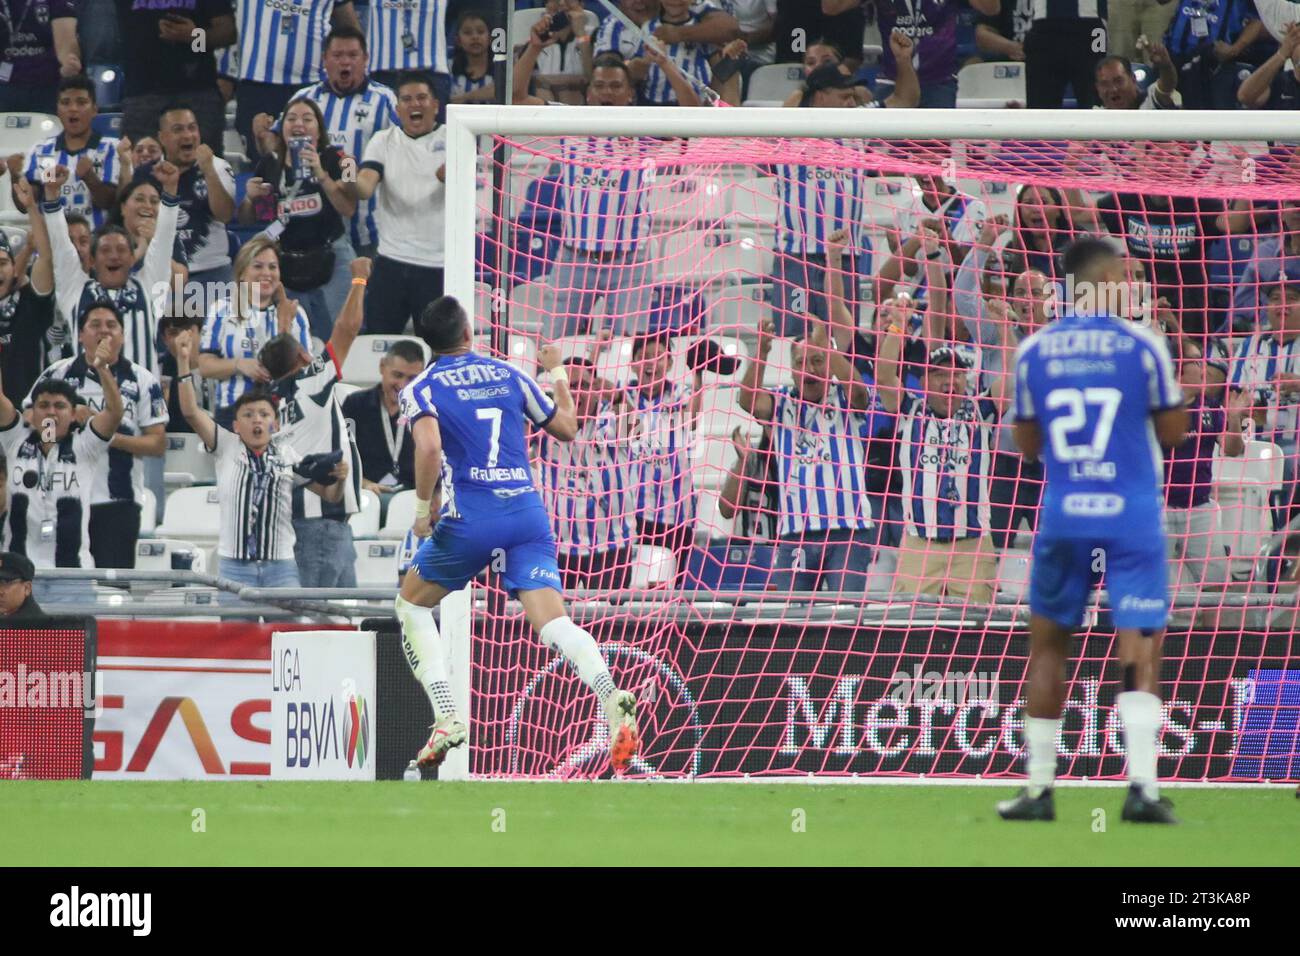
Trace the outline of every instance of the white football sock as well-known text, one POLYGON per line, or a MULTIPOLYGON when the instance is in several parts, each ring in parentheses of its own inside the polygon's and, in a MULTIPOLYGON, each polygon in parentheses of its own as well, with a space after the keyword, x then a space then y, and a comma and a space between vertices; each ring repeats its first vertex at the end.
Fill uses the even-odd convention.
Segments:
POLYGON ((1038 797, 1045 790, 1051 788, 1055 780, 1057 757, 1057 747, 1056 742, 1060 724, 1060 718, 1045 718, 1025 717, 1025 734, 1027 750, 1028 789, 1031 797, 1038 797))
POLYGON ((434 712, 435 720, 455 716, 455 706, 447 675, 445 645, 434 620, 432 609, 408 602, 399 595, 395 601, 395 613, 401 625, 404 653, 408 664, 428 696, 434 712))
POLYGON ((1162 721, 1162 705, 1159 696, 1147 692, 1130 691, 1120 693, 1115 700, 1122 722, 1128 761, 1128 776, 1130 783, 1141 787, 1144 796, 1151 800, 1158 799, 1157 770, 1157 740, 1162 721))
POLYGON ((553 620, 540 629, 539 635, 543 642, 557 651, 575 668, 580 679, 595 693, 602 704, 617 690, 592 635, 577 625, 566 615, 553 620))

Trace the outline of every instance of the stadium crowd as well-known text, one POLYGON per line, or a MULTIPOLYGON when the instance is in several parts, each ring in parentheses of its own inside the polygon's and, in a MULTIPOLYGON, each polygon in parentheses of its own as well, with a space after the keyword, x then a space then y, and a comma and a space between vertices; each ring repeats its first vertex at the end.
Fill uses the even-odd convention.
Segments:
MULTIPOLYGON (((167 433, 195 431, 216 461, 221 576, 245 584, 349 587, 356 584, 351 523, 368 491, 387 502, 413 484, 411 445, 397 397, 427 362, 418 338, 421 310, 443 293, 444 106, 496 100, 492 16, 465 3, 421 0, 400 5, 313 0, 292 17, 269 0, 84 3, 50 0, 47 18, 27 19, 32 2, 1 0, 6 10, 0 112, 53 113, 62 131, 5 160, 16 215, 0 239, 0 432, 8 475, 2 546, 43 568, 133 566, 145 505, 163 500, 167 433), (115 103, 83 66, 92 23, 116 21, 121 89, 115 103), (345 395, 343 366, 358 334, 391 335, 374 386, 345 395), (119 110, 120 136, 105 132, 101 107, 119 110), (227 102, 242 150, 229 150, 227 102)), ((643 144, 568 140, 545 207, 554 220, 555 253, 538 275, 555 293, 541 333, 547 341, 600 332, 589 353, 568 359, 581 427, 576 443, 539 439, 535 456, 569 586, 628 587, 634 546, 669 551, 679 584, 711 527, 701 523, 695 477, 706 383, 732 376, 753 432, 738 429, 718 506, 736 541, 771 543, 771 589, 863 591, 873 562, 889 554, 897 591, 992 600, 998 554, 1033 529, 1043 474, 1009 444, 1009 361, 1018 343, 1049 319, 1061 248, 1082 234, 1106 234, 1129 256, 1133 279, 1156 292, 1139 319, 1166 335, 1193 411, 1193 434, 1166 454, 1167 506, 1184 582, 1204 581, 1211 563, 1211 459, 1243 455, 1247 438, 1276 444, 1286 464, 1275 524, 1290 520, 1300 449, 1300 205, 1022 187, 1007 218, 941 176, 916 176, 916 203, 874 249, 865 236, 868 175, 849 168, 824 177, 795 162, 768 168, 778 203, 770 313, 739 357, 657 325, 643 144), (613 383, 600 353, 626 338, 631 374, 613 383), (769 382, 768 359, 775 340, 791 339, 789 380, 769 382)), ((753 102, 762 68, 791 63, 797 74, 773 105, 822 109, 958 106, 960 70, 973 63, 1024 63, 1026 106, 1114 109, 1296 109, 1300 34, 1270 0, 1206 0, 1191 4, 1111 0, 1109 45, 1094 43, 1106 0, 867 0, 620 0, 621 18, 575 0, 549 0, 515 43, 513 103, 700 106, 753 102)), ((561 352, 541 351, 543 372, 561 352)))

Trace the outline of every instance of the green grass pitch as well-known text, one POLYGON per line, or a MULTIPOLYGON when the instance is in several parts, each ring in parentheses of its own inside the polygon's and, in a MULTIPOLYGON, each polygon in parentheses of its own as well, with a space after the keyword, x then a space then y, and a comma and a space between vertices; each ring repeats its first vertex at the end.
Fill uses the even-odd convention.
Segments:
POLYGON ((1170 789, 1184 826, 1170 828, 1140 827, 1119 820, 1124 791, 1118 788, 1060 788, 1056 823, 1007 823, 996 819, 991 806, 1014 787, 590 783, 437 783, 7 782, 0 786, 0 857, 9 865, 189 865, 660 864, 1019 865, 1295 865, 1300 862, 1300 805, 1290 789, 1170 789), (1104 832, 1096 832, 1097 808, 1105 812, 1104 832), (194 832, 199 809, 206 832, 194 832))

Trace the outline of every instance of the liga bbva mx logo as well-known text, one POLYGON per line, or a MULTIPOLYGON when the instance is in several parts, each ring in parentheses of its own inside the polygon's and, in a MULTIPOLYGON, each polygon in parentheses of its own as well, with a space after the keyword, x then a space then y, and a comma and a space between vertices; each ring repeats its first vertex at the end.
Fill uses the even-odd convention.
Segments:
POLYGON ((342 721, 346 763, 348 767, 364 767, 369 752, 370 732, 370 719, 369 708, 364 697, 354 693, 345 696, 342 721))
MULTIPOLYGON (((561 657, 556 656, 543 668, 534 672, 512 706, 507 727, 508 773, 561 778, 609 775, 609 730, 604 708, 561 657)), ((692 777, 701 772, 703 729, 698 704, 678 668, 643 650, 616 642, 598 643, 617 685, 632 690, 637 696, 641 749, 628 768, 627 775, 647 778, 692 777)))

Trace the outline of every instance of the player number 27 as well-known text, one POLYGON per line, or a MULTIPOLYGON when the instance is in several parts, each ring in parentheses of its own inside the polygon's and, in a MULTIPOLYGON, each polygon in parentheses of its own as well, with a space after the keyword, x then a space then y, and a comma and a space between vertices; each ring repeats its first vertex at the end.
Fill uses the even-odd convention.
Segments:
POLYGON ((489 453, 486 468, 491 469, 496 467, 499 459, 502 412, 500 408, 478 408, 475 416, 480 420, 490 421, 491 425, 489 453))
POLYGON ((1065 409, 1065 413, 1050 422, 1050 435, 1054 457, 1062 462, 1101 460, 1108 446, 1122 393, 1116 388, 1094 387, 1085 389, 1061 388, 1052 390, 1046 397, 1045 405, 1048 410, 1065 409), (1098 415, 1091 436, 1083 434, 1087 428, 1089 407, 1098 408, 1098 415))

